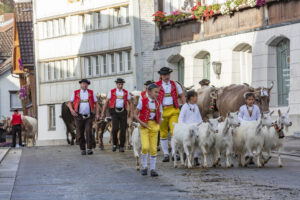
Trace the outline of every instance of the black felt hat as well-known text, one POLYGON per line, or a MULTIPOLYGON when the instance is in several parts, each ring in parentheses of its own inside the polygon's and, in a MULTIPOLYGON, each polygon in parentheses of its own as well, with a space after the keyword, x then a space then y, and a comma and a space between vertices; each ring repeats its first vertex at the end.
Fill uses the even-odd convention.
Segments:
POLYGON ((83 79, 79 81, 80 85, 82 82, 88 83, 86 84, 90 85, 90 81, 86 79, 83 79))
POLYGON ((115 82, 118 83, 125 83, 125 80, 122 78, 117 78, 115 82))
POLYGON ((155 82, 151 80, 149 80, 145 82, 144 85, 147 86, 155 82))
POLYGON ((168 67, 163 67, 157 72, 161 75, 165 75, 169 74, 173 72, 173 70, 168 67))
POLYGON ((201 85, 209 85, 210 84, 210 80, 206 79, 202 79, 199 83, 201 85))

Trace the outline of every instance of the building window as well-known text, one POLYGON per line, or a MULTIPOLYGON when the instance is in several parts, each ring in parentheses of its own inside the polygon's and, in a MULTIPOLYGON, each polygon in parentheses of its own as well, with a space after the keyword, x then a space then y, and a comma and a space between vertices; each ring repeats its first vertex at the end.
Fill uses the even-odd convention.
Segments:
POLYGON ((53 22, 52 21, 48 21, 47 23, 48 27, 48 36, 49 38, 53 37, 53 22))
POLYGON ((114 54, 112 54, 110 55, 111 61, 111 73, 114 73, 115 71, 115 65, 114 54))
POLYGON ((101 12, 100 10, 97 16, 98 18, 98 29, 100 29, 101 25, 101 12))
POLYGON ((50 63, 46 63, 47 73, 47 80, 50 81, 51 79, 51 68, 50 63))
POLYGON ((103 60, 103 73, 104 75, 107 74, 107 59, 106 55, 104 55, 102 56, 103 60))
POLYGON ((206 54, 203 60, 203 78, 206 79, 210 80, 210 54, 208 54, 210 53, 206 54))
POLYGON ((53 23, 54 37, 60 36, 59 35, 59 21, 58 20, 54 20, 53 23))
POLYGON ((78 18, 78 22, 79 32, 84 32, 85 28, 84 19, 84 15, 79 15, 78 18))
POLYGON ((178 63, 178 81, 182 84, 184 85, 184 59, 182 58, 178 63))
POLYGON ((129 21, 129 7, 128 6, 124 7, 126 8, 126 22, 128 25, 129 21))
POLYGON ((129 72, 131 69, 131 58, 130 51, 128 51, 127 54, 128 70, 129 72))
POLYGON ((97 76, 98 75, 100 74, 100 67, 99 56, 96 56, 95 58, 96 64, 95 69, 96 67, 95 71, 97 76))
POLYGON ((64 18, 60 18, 59 21, 59 35, 62 35, 60 36, 65 35, 65 19, 64 18))
POLYGON ((48 106, 49 118, 49 130, 54 130, 56 129, 56 125, 55 112, 55 105, 50 105, 48 106))
POLYGON ((57 78, 57 72, 54 62, 51 62, 50 65, 51 67, 51 71, 53 71, 53 80, 56 80, 57 78))
POLYGON ((44 39, 48 37, 48 27, 47 22, 43 22, 43 37, 44 39))
POLYGON ((123 70, 123 65, 122 52, 120 52, 119 55, 119 71, 122 72, 123 70))
POLYGON ((87 56, 89 57, 84 57, 84 63, 86 71, 86 77, 92 76, 92 67, 91 56, 87 56))
POLYGON ((18 95, 18 91, 9 91, 10 95, 10 109, 11 111, 15 109, 22 109, 22 107, 21 100, 20 100, 18 95))

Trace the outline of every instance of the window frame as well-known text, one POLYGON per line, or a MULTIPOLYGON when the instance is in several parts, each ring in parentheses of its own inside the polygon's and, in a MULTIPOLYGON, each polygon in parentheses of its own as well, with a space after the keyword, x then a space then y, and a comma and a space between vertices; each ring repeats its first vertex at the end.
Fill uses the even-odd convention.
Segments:
POLYGON ((10 111, 14 111, 15 109, 19 109, 17 110, 22 111, 23 110, 22 105, 22 101, 19 99, 18 94, 19 91, 15 90, 10 90, 9 92, 8 90, 10 97, 9 95, 10 99, 9 102, 10 100, 10 111), (21 105, 21 107, 12 107, 12 95, 17 95, 17 97, 20 101, 21 105))

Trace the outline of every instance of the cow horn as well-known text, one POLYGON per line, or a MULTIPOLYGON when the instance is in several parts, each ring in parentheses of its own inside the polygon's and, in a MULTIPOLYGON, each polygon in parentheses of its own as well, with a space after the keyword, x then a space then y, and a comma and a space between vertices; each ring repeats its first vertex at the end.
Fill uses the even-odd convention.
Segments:
POLYGON ((193 84, 192 86, 186 87, 184 88, 187 90, 191 90, 194 86, 193 84))

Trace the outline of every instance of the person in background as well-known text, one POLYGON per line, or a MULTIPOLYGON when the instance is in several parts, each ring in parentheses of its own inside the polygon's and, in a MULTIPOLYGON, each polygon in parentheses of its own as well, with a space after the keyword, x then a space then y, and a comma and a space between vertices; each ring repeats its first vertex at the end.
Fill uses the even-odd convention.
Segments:
POLYGON ((159 176, 155 170, 156 166, 157 152, 157 144, 158 134, 161 118, 162 111, 162 107, 160 103, 157 99, 159 92, 159 87, 154 83, 149 85, 147 92, 148 96, 139 99, 139 101, 135 115, 135 119, 140 123, 140 128, 139 126, 140 131, 142 148, 142 152, 141 156, 142 160, 142 165, 143 169, 141 171, 141 175, 145 176, 148 172, 148 153, 150 150, 150 176, 159 176))
POLYGON ((20 146, 22 146, 22 119, 21 115, 18 111, 18 109, 17 109, 15 110, 14 111, 14 115, 13 113, 11 122, 12 126, 12 130, 13 140, 12 147, 16 147, 16 136, 18 133, 19 145, 20 146))
POLYGON ((130 117, 132 122, 134 108, 133 110, 133 105, 131 101, 131 97, 128 91, 122 88, 125 82, 125 80, 121 78, 117 78, 116 83, 116 88, 113 89, 108 93, 107 98, 102 111, 101 117, 102 119, 104 118, 104 114, 107 107, 109 104, 110 111, 109 109, 112 119, 112 126, 113 144, 112 151, 115 152, 117 148, 118 142, 118 132, 120 129, 120 145, 119 152, 124 152, 124 147, 126 134, 127 122, 127 109, 128 105, 131 112, 130 111, 131 115, 130 117))
MULTIPOLYGON (((202 122, 202 118, 200 113, 199 108, 197 104, 198 98, 198 93, 193 90, 189 91, 188 91, 186 95, 187 101, 188 102, 184 104, 181 109, 178 121, 178 123, 184 123, 188 124, 193 123, 200 123, 202 122)), ((195 152, 194 157, 195 165, 197 166, 201 165, 199 164, 198 153, 198 147, 195 152)))
POLYGON ((90 86, 90 81, 86 79, 82 79, 79 83, 80 83, 80 90, 75 90, 68 105, 71 113, 75 119, 77 137, 78 139, 82 155, 89 155, 93 154, 92 148, 94 140, 93 141, 92 127, 92 123, 94 119, 95 113, 96 108, 96 119, 99 120, 99 113, 100 108, 98 102, 97 104, 97 99, 92 90, 87 89, 89 84, 90 86), (87 152, 86 150, 87 147, 87 152))
POLYGON ((261 118, 261 114, 260 110, 258 106, 254 104, 255 100, 255 96, 254 93, 246 93, 245 95, 245 99, 246 103, 240 107, 238 117, 240 121, 255 121, 260 119, 261 118))
POLYGON ((205 87, 210 85, 210 80, 206 79, 202 79, 199 83, 201 86, 201 88, 205 87))
MULTIPOLYGON (((170 80, 173 70, 167 67, 164 67, 159 70, 160 80, 156 83, 160 88, 159 95, 157 99, 162 104, 163 108, 163 119, 160 127, 161 145, 164 155, 163 162, 169 162, 168 136, 169 130, 172 138, 173 132, 174 127, 173 123, 177 123, 180 111, 178 97, 180 98, 182 104, 185 104, 186 100, 181 87, 177 82, 170 80)), ((175 155, 175 151, 176 150, 172 149, 172 155, 175 155)), ((176 159, 179 159, 179 156, 177 154, 176 159)), ((174 159, 174 157, 171 158, 174 159)))

